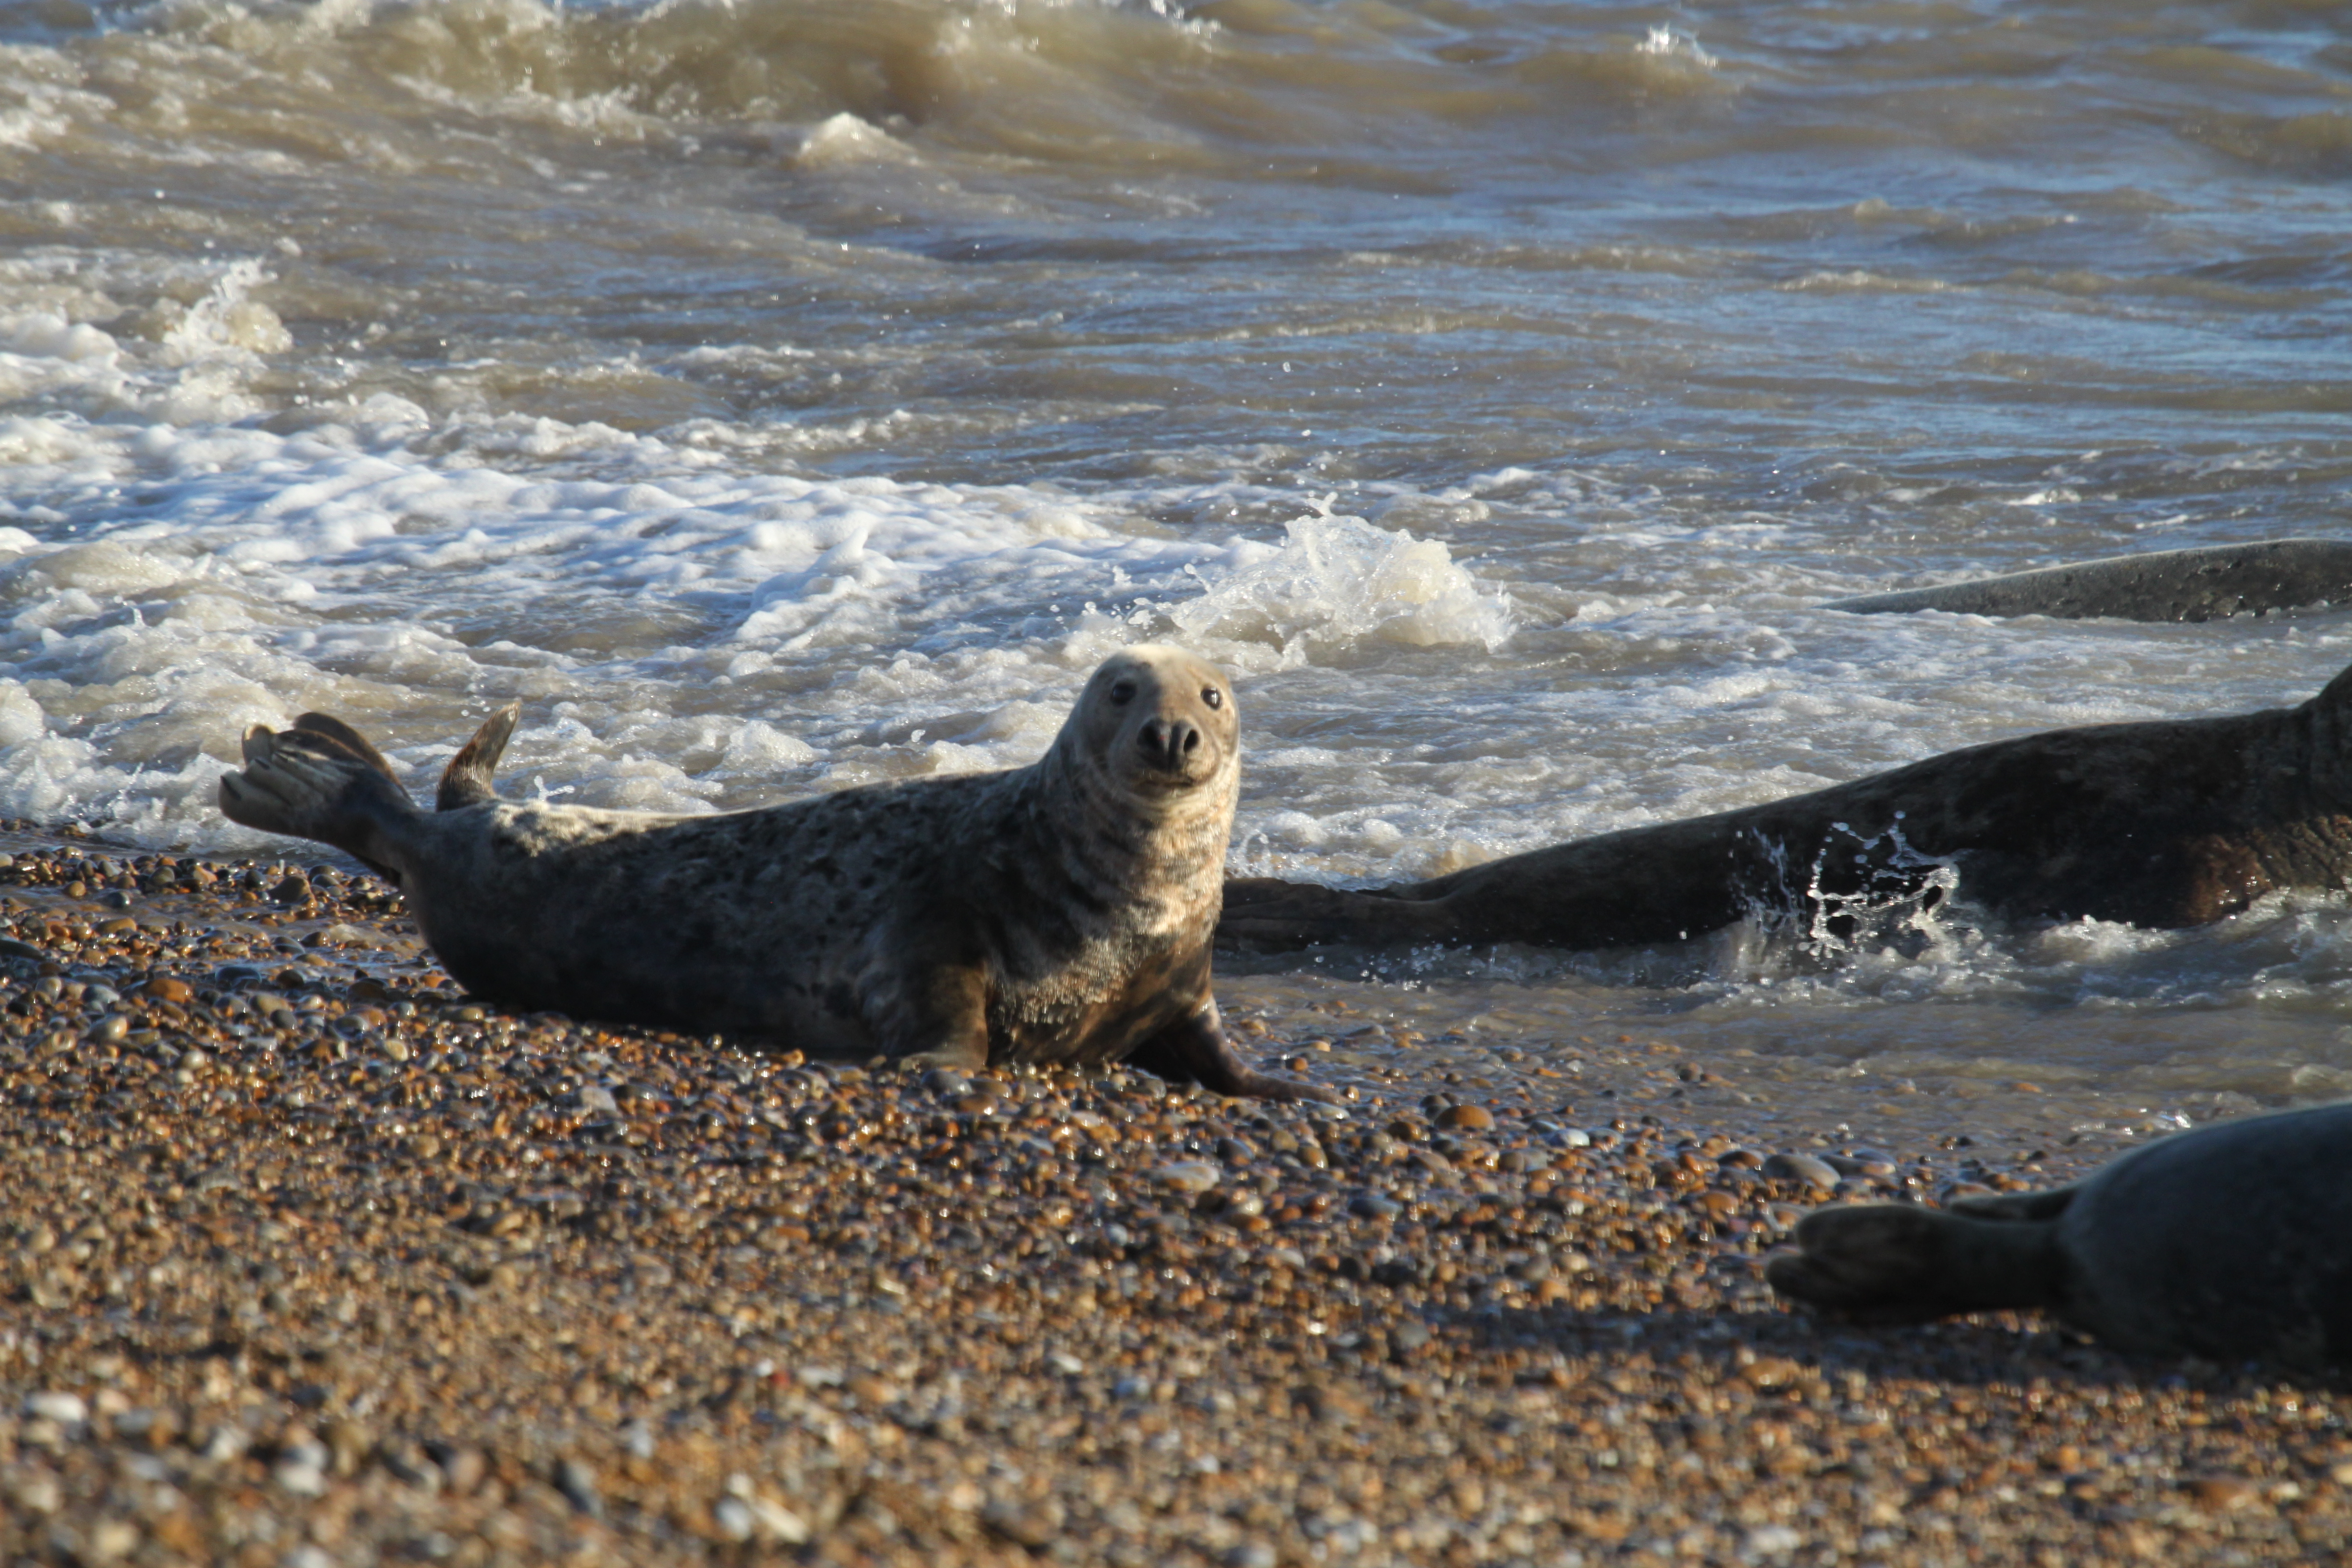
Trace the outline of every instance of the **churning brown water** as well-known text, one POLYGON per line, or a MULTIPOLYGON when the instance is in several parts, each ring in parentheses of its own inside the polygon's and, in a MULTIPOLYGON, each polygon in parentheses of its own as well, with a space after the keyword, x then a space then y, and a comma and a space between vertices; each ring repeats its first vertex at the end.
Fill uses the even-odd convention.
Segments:
MULTIPOLYGON (((1975 742, 2063 723, 2220 712, 2300 699, 2352 658, 2344 616, 2178 626, 1848 616, 1818 607, 1838 595, 2129 550, 2341 531, 2352 406, 2352 29, 2336 4, 1559 4, 842 0, 107 5, 0 1, 0 808, 148 843, 241 846, 208 803, 240 728, 317 706, 351 715, 423 775, 494 701, 527 702, 509 786, 671 810, 748 805, 888 775, 1015 763, 1036 754, 1085 669, 1124 640, 1181 639, 1237 672, 1252 750, 1236 866, 1292 875, 1387 879, 1578 835, 1761 800, 1975 742)), ((1997 930, 1950 913, 1861 952, 1749 930, 1667 953, 1260 963, 1227 984, 1245 998, 1329 994, 1547 1051, 1619 1026, 1786 1067, 1821 1097, 1912 1079, 1924 1105, 2025 1078, 2119 1111, 2352 1085, 2352 903, 2306 898, 2199 933, 1997 930)))

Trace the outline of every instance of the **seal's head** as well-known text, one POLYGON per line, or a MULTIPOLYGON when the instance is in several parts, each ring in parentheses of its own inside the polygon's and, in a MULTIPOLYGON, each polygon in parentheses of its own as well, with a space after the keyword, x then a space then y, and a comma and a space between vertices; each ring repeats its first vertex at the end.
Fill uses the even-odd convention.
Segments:
POLYGON ((1232 689, 1225 677, 1213 667, 1179 648, 1140 644, 1107 659, 1090 678, 1057 742, 1068 762, 1107 779, 1135 803, 1161 810, 1181 810, 1194 803, 1213 809, 1221 801, 1228 811, 1238 776, 1238 728, 1232 689))

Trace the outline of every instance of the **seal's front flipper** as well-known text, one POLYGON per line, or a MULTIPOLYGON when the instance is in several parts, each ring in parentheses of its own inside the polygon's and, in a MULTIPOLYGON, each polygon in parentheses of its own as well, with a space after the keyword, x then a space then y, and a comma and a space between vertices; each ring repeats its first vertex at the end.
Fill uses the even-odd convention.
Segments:
POLYGON ((257 725, 243 739, 244 770, 223 775, 217 798, 221 809, 231 820, 258 829, 326 843, 349 853, 391 880, 399 879, 397 844, 404 825, 417 815, 380 755, 346 726, 319 715, 305 715, 296 728, 280 733, 257 725))
POLYGON ((1767 1281, 1780 1294, 1862 1322, 1916 1322, 1973 1311, 2047 1307, 2059 1300, 2063 1268, 2052 1225, 2016 1217, 1974 1218, 1910 1204, 1840 1206, 1816 1210, 1801 1221, 1794 1235, 1801 1251, 1775 1257, 1767 1267, 1767 1281))
POLYGON ((493 714, 447 763, 436 791, 436 811, 449 811, 495 800, 492 775, 519 721, 520 702, 511 702, 493 714))
POLYGON ((1213 1001, 1197 1012, 1146 1039, 1128 1059, 1130 1064, 1178 1083, 1192 1081, 1223 1095, 1284 1100, 1310 1100, 1336 1101, 1341 1097, 1328 1088, 1257 1072, 1243 1061, 1224 1036, 1213 1001))
MULTIPOLYGON (((976 1072, 989 1065, 986 973, 978 963, 945 954, 903 976, 898 964, 881 966, 862 998, 863 1018, 880 1051, 910 1068, 941 1067, 976 1072)), ((925 944, 910 936, 905 938, 909 952, 923 953, 925 944)))

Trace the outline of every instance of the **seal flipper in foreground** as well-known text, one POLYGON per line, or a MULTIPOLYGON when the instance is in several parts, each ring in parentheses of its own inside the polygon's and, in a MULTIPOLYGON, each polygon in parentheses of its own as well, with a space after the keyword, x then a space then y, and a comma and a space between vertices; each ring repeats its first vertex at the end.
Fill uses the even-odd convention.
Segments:
POLYGON ((2117 1156, 2070 1187, 1965 1200, 1940 1213, 1914 1205, 1836 1206, 1811 1214, 1795 1231, 1801 1252, 1774 1258, 1766 1274, 1775 1290, 1843 1316, 1886 1322, 2002 1308, 2037 1308, 2126 1353, 2198 1356, 2224 1364, 2254 1359, 2295 1371, 2352 1370, 2352 1104, 2339 1103, 2242 1119, 2156 1140, 2117 1156))
POLYGON ((1855 1321, 1906 1324, 1982 1310, 2043 1309, 2060 1304, 2063 1266, 2053 1222, 2065 1206, 2072 1189, 2032 1195, 2043 1201, 2040 1212, 2014 1204, 1982 1212, 1939 1211, 1913 1205, 1845 1205, 1817 1210, 1801 1221, 1794 1235, 1801 1251, 1775 1258, 1767 1268, 1768 1281, 1780 1293, 1855 1321))

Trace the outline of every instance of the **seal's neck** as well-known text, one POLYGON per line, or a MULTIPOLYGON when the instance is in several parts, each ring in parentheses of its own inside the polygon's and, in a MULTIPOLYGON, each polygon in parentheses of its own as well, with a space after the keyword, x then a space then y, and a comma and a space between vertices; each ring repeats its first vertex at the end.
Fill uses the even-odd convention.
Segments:
POLYGON ((1220 900, 1224 860, 1238 790, 1238 762, 1230 758, 1216 776, 1192 789, 1156 798, 1140 798, 1075 747, 1066 732, 1029 772, 1028 791, 1038 808, 1026 815, 1038 831, 1032 847, 1077 884, 1094 889, 1106 904, 1129 906, 1135 921, 1146 927, 1195 921, 1202 912, 1213 921, 1220 900))

